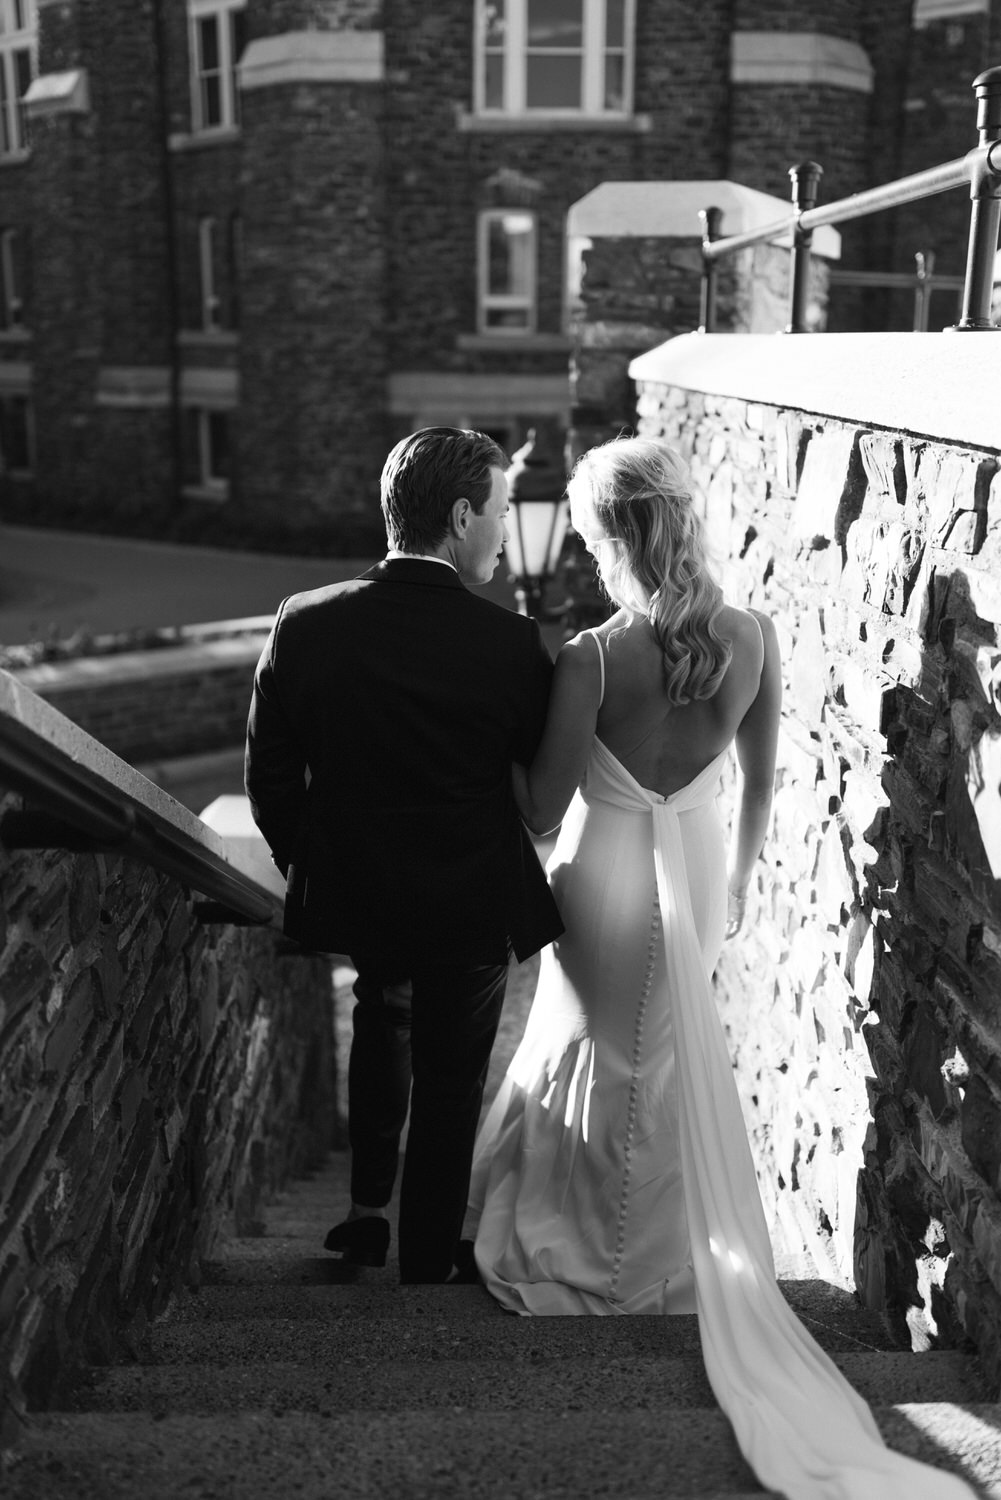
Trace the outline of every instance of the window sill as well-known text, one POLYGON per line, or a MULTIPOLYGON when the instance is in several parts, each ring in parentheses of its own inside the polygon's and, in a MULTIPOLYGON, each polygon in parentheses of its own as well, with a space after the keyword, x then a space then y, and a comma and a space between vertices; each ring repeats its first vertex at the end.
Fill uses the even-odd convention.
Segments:
POLYGON ((458 334, 455 341, 456 350, 467 352, 479 352, 516 354, 524 352, 568 352, 571 346, 569 338, 561 334, 539 333, 515 333, 504 335, 492 333, 458 334))
POLYGON ((30 160, 31 154, 30 149, 25 148, 0 154, 0 168, 18 166, 26 164, 30 160))
POLYGON ((236 349, 239 345, 239 334, 231 330, 204 330, 193 329, 179 331, 175 338, 178 348, 221 349, 236 349))
POLYGON ((652 128, 652 118, 647 114, 624 115, 584 114, 570 114, 540 110, 518 115, 498 113, 477 113, 456 109, 456 128, 463 133, 524 133, 529 132, 550 133, 563 131, 572 133, 589 132, 640 134, 649 133, 652 128))
POLYGON ((184 499, 220 504, 226 502, 229 498, 229 485, 223 487, 204 485, 186 485, 181 488, 184 499))
POLYGON ((31 331, 21 326, 0 331, 0 347, 14 348, 27 346, 33 341, 33 335, 31 331))
POLYGON ((185 152, 235 144, 241 140, 241 130, 237 127, 220 127, 203 131, 188 133, 173 133, 168 138, 168 149, 173 152, 185 152))

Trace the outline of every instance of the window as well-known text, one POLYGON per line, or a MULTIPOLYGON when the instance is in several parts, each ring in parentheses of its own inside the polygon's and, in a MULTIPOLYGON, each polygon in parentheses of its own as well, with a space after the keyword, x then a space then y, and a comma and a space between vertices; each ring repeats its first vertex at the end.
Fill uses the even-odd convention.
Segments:
POLYGON ((479 0, 477 18, 476 110, 480 113, 524 114, 538 111, 558 114, 625 115, 631 108, 632 37, 634 0, 479 0))
POLYGON ((499 209, 482 212, 479 223, 479 307, 478 328, 481 333, 492 333, 504 336, 534 332, 536 323, 536 222, 534 214, 522 209, 499 209))
POLYGON ((30 475, 34 467, 34 437, 33 416, 29 396, 16 394, 0 396, 0 475, 30 475))
POLYGON ((28 140, 23 99, 37 71, 37 31, 35 15, 35 0, 0 0, 0 157, 22 154, 27 148, 28 140))
POLYGON ((10 229, 0 230, 0 332, 8 332, 23 327, 23 307, 20 289, 18 243, 17 231, 10 229))
POLYGON ((203 218, 199 224, 199 259, 202 317, 202 326, 205 331, 217 331, 220 327, 220 302, 216 288, 215 262, 216 222, 213 218, 203 218))
POLYGON ((187 483, 185 487, 202 497, 223 500, 229 496, 230 477, 229 419, 227 411, 202 407, 188 407, 187 412, 187 483))
POLYGON ((239 123, 239 106, 236 79, 236 66, 246 43, 246 17, 245 0, 190 0, 193 131, 233 130, 239 123))

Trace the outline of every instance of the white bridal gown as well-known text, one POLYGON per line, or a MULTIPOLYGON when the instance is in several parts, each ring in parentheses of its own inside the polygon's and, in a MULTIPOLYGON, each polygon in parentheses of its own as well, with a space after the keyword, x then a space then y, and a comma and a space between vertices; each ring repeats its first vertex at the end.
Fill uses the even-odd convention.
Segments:
POLYGON ((758 1481, 794 1500, 972 1500, 964 1482, 886 1449, 868 1407, 795 1317, 776 1286, 771 1249, 735 1082, 709 982, 724 935, 726 909, 725 855, 715 799, 725 751, 684 788, 666 798, 643 788, 596 738, 583 783, 569 809, 547 869, 568 930, 543 956, 538 987, 524 1037, 478 1136, 471 1194, 477 1264, 489 1290, 507 1308, 522 1315, 698 1312, 704 1360, 712 1388, 758 1481))

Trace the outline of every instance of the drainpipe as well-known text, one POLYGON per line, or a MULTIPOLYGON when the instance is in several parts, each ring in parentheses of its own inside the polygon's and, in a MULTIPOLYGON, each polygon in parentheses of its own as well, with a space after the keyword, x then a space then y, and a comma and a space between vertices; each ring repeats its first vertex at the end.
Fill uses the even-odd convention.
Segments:
POLYGON ((170 116, 167 59, 167 31, 164 13, 164 0, 152 0, 155 52, 155 83, 160 116, 160 172, 166 236, 165 240, 167 280, 166 303, 168 330, 170 495, 172 511, 180 510, 183 475, 181 408, 181 369, 178 336, 180 325, 179 281, 172 157, 168 142, 170 116))

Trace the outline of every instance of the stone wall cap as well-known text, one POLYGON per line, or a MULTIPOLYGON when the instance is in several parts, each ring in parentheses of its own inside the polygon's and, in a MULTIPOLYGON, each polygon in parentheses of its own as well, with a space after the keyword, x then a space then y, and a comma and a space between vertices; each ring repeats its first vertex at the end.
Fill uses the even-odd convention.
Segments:
POLYGON ((632 360, 628 373, 639 384, 660 384, 719 396, 732 397, 929 438, 1001 451, 1001 412, 996 398, 1001 362, 1001 333, 844 333, 793 335, 771 334, 684 334, 632 360))
POLYGON ((54 757, 71 769, 74 785, 99 788, 125 805, 133 804, 162 828, 174 830, 190 849, 199 847, 249 880, 280 909, 285 883, 262 848, 263 838, 254 841, 245 823, 236 838, 230 829, 220 833, 82 729, 11 674, 0 669, 0 739, 30 737, 37 745, 36 757, 51 762, 54 757))
POLYGON ((238 68, 240 87, 244 90, 287 84, 342 82, 381 82, 384 76, 384 58, 383 35, 381 31, 327 31, 305 30, 264 37, 251 41, 243 55, 238 68))
POLYGON ((177 676, 232 667, 248 667, 248 706, 253 670, 259 660, 270 627, 249 634, 144 650, 117 652, 39 664, 16 672, 17 679, 33 691, 44 696, 54 693, 87 687, 177 676))
MULTIPOLYGON (((718 206, 723 212, 721 234, 727 236, 760 228, 789 216, 793 210, 790 202, 724 179, 656 182, 604 182, 570 207, 567 230, 570 237, 645 237, 681 237, 701 240, 700 210, 718 206)), ((813 233, 813 252, 833 260, 841 257, 841 236, 832 226, 822 226, 813 233)), ((791 233, 775 242, 790 248, 791 233)))
POLYGON ((771 31, 736 31, 731 38, 731 82, 740 85, 831 87, 868 94, 874 89, 874 70, 868 54, 860 44, 821 32, 782 32, 771 31))
POLYGON ((88 113, 90 109, 89 84, 86 68, 43 74, 33 80, 24 96, 23 103, 30 118, 69 113, 88 113))

